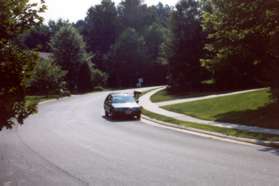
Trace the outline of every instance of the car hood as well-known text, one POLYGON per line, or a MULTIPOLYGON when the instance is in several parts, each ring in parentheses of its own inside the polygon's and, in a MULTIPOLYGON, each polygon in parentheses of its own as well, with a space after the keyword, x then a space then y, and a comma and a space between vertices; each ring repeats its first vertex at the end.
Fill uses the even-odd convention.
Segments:
POLYGON ((111 105, 115 108, 140 108, 139 103, 138 105, 135 101, 134 103, 132 102, 130 103, 114 103, 111 105))

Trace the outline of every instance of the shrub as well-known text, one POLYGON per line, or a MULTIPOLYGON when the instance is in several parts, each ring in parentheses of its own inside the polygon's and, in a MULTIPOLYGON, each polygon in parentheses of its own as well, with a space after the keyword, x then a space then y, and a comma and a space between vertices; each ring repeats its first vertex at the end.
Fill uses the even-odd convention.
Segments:
POLYGON ((40 60, 36 65, 30 78, 26 81, 26 85, 28 89, 29 93, 33 94, 46 95, 50 95, 57 94, 59 95, 64 93, 62 92, 65 92, 66 83, 64 80, 66 73, 66 71, 64 71, 57 65, 53 62, 49 60, 40 60))

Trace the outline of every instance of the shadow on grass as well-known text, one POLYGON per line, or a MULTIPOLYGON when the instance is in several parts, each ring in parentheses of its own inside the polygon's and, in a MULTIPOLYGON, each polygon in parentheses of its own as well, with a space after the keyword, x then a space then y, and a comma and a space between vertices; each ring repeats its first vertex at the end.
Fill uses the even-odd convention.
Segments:
MULTIPOLYGON (((212 84, 208 85, 203 85, 199 87, 197 87, 191 90, 173 89, 170 87, 169 87, 161 92, 177 99, 186 98, 190 98, 206 96, 210 95, 221 94, 230 93, 236 91, 241 91, 245 90, 241 88, 221 89, 216 87, 212 84)), ((246 89, 249 90, 249 88, 246 89)), ((256 88, 258 87, 253 87, 256 88)))
POLYGON ((152 96, 151 97, 152 102, 157 102, 173 100, 178 99, 192 98, 199 97, 207 96, 211 95, 228 93, 231 91, 226 91, 208 90, 204 90, 186 91, 174 91, 169 89, 165 89, 157 93, 152 96))
POLYGON ((193 91, 183 91, 181 92, 171 91, 167 89, 166 92, 166 93, 172 97, 173 97, 177 99, 191 98, 200 97, 211 95, 220 94, 230 93, 231 91, 209 90, 193 91))
POLYGON ((216 118, 219 118, 216 121, 228 122, 233 123, 240 123, 244 125, 251 126, 255 126, 264 128, 279 129, 279 102, 277 101, 272 103, 271 103, 264 106, 256 110, 249 110, 238 112, 230 112, 223 114, 217 115, 216 118))

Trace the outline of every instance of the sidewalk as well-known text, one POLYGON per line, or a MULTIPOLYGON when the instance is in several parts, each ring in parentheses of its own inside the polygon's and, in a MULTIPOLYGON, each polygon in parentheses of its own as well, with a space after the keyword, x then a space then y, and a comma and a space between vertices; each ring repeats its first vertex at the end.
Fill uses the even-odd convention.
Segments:
MULTIPOLYGON (((164 87, 154 90, 153 90, 140 97, 140 104, 147 110, 154 113, 163 115, 183 121, 195 123, 203 125, 209 125, 219 127, 236 129, 245 131, 268 134, 279 135, 279 130, 275 129, 271 129, 255 127, 246 126, 239 124, 228 123, 224 122, 220 122, 204 120, 185 115, 165 110, 159 107, 163 104, 157 103, 152 103, 150 99, 151 96, 159 91, 160 91, 166 88, 164 87)), ((164 104, 174 103, 174 104, 183 102, 187 102, 189 100, 193 101, 193 98, 186 98, 188 99, 177 100, 165 102, 164 104)), ((207 96, 202 98, 194 98, 195 100, 199 100, 203 99, 214 98, 212 97, 207 96)), ((221 95, 212 95, 215 97, 226 96, 223 94, 221 95)), ((228 95, 232 95, 237 93, 231 93, 229 94, 225 94, 228 95)), ((248 90, 250 91, 245 91, 247 92, 256 91, 254 90, 248 90)), ((239 93, 243 93, 243 91, 241 92, 237 92, 239 93)))

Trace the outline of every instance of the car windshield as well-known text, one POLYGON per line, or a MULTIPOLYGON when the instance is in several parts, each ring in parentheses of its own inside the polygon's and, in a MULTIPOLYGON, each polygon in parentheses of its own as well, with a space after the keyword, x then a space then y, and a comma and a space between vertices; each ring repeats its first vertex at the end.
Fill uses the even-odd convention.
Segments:
POLYGON ((126 95, 122 95, 120 96, 114 96, 112 99, 112 103, 126 103, 135 102, 135 100, 133 96, 126 95))

